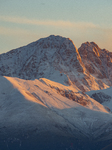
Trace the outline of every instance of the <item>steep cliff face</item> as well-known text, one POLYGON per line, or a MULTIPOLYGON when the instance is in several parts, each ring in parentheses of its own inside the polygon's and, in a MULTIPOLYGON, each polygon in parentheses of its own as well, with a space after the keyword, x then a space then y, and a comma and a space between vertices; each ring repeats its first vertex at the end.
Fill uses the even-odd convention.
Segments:
POLYGON ((111 82, 112 80, 112 71, 111 73, 112 67, 112 52, 110 52, 105 49, 100 49, 96 43, 92 42, 85 42, 87 43, 83 43, 79 49, 78 48, 83 64, 84 62, 85 67, 89 73, 100 79, 104 79, 105 78, 110 80, 111 82))
POLYGON ((85 91, 101 89, 109 87, 112 83, 112 53, 104 49, 102 51, 94 42, 88 43, 90 42, 83 43, 79 49, 78 50, 72 41, 68 38, 63 38, 65 37, 51 35, 51 36, 39 40, 28 45, 8 52, 9 53, 1 54, 0 57, 0 75, 4 76, 8 76, 17 77, 24 79, 33 79, 46 78, 64 84, 71 84, 77 86, 81 91, 85 91))

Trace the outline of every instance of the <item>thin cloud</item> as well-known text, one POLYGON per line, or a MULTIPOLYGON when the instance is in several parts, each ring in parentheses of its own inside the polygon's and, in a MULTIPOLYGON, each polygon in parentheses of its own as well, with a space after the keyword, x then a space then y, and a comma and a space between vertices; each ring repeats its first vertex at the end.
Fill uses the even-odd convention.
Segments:
POLYGON ((0 26, 0 34, 3 35, 20 35, 27 34, 31 34, 29 31, 17 28, 12 28, 0 26))
POLYGON ((87 28, 96 28, 99 26, 97 25, 96 25, 90 22, 74 22, 59 20, 56 21, 52 20, 42 20, 30 19, 17 17, 1 16, 0 17, 0 21, 8 22, 13 23, 21 24, 34 25, 49 26, 61 28, 63 27, 68 28, 68 27, 71 28, 69 27, 74 28, 78 28, 82 29, 87 28))
POLYGON ((10 38, 14 37, 19 38, 24 37, 30 40, 31 39, 32 41, 41 37, 44 37, 51 34, 58 34, 62 35, 66 37, 73 37, 70 39, 74 40, 75 45, 76 44, 75 42, 79 43, 79 45, 87 40, 94 41, 100 45, 102 45, 101 47, 108 49, 112 51, 112 46, 111 42, 112 36, 112 28, 106 28, 106 27, 102 25, 96 25, 92 23, 84 22, 74 22, 58 20, 57 21, 51 20, 41 20, 22 18, 16 17, 0 16, 0 21, 19 24, 31 25, 40 26, 36 31, 34 30, 23 29, 21 26, 21 28, 17 28, 16 26, 13 28, 0 26, 0 34, 5 36, 12 37, 10 38), (41 31, 43 31, 43 27, 42 29, 41 26, 46 27, 48 28, 44 28, 44 33, 41 31))
POLYGON ((6 27, 4 27, 0 26, 0 34, 3 35, 9 35, 7 34, 12 35, 14 35, 19 33, 20 35, 22 31, 20 30, 14 29, 13 27, 13 29, 6 27))

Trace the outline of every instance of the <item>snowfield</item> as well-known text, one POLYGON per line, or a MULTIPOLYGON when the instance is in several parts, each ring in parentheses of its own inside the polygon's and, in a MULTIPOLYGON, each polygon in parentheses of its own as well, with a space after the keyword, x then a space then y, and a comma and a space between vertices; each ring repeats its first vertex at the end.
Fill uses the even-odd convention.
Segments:
POLYGON ((56 132, 62 132, 59 127, 61 126, 63 128, 63 135, 65 131, 79 138, 86 137, 84 138, 98 139, 100 138, 100 140, 109 139, 112 137, 112 126, 111 128, 112 120, 112 114, 107 111, 104 106, 94 100, 85 94, 84 98, 90 102, 85 106, 81 105, 81 104, 67 98, 68 97, 62 96, 58 91, 57 93, 57 88, 61 90, 68 91, 72 91, 80 97, 82 94, 72 86, 67 86, 45 79, 26 80, 12 77, 8 77, 0 77, 0 81, 1 85, 0 90, 0 130, 5 126, 5 127, 10 129, 14 128, 15 130, 20 129, 25 129, 26 126, 28 126, 27 130, 29 129, 38 128, 38 132, 42 132, 46 130, 56 132), (105 137, 100 137, 102 134, 106 134, 105 137), (67 130, 64 130, 65 126, 67 130))

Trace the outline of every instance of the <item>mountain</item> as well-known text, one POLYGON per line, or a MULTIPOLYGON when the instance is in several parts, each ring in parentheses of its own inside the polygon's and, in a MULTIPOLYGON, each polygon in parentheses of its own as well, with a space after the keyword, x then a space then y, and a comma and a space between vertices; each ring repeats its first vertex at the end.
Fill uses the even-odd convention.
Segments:
POLYGON ((112 84, 112 52, 110 52, 104 49, 102 51, 95 43, 91 42, 91 43, 87 42, 81 45, 82 46, 78 49, 77 49, 73 42, 68 38, 63 38, 65 37, 51 35, 51 36, 41 39, 26 46, 16 49, 12 50, 7 53, 3 54, 0 55, 0 75, 5 76, 17 77, 23 79, 29 79, 27 80, 34 79, 45 78, 64 84, 68 85, 73 84, 83 92, 93 90, 97 90, 106 88, 111 86, 112 84))
POLYGON ((111 89, 112 83, 112 52, 110 52, 105 49, 100 49, 96 43, 92 42, 83 43, 78 50, 70 38, 64 38, 64 37, 52 35, 46 38, 43 38, 26 46, 15 49, 0 55, 0 131, 0 149, 12 149, 10 150, 21 149, 23 150, 28 149, 40 149, 44 150, 55 149, 53 150, 62 149, 70 149, 81 150, 85 149, 89 150, 100 149, 111 143, 112 137, 112 109, 111 105, 112 101, 111 89))

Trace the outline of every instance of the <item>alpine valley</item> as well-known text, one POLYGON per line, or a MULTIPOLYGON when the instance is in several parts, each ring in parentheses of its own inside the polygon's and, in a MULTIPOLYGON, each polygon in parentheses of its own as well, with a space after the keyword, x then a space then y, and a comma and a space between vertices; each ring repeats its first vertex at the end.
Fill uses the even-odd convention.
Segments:
POLYGON ((64 38, 64 37, 52 35, 46 38, 43 38, 26 46, 12 50, 6 53, 0 54, 0 150, 73 150, 95 150, 112 149, 112 72, 112 53, 105 49, 101 49, 95 42, 84 42, 78 50, 70 38, 64 38))

